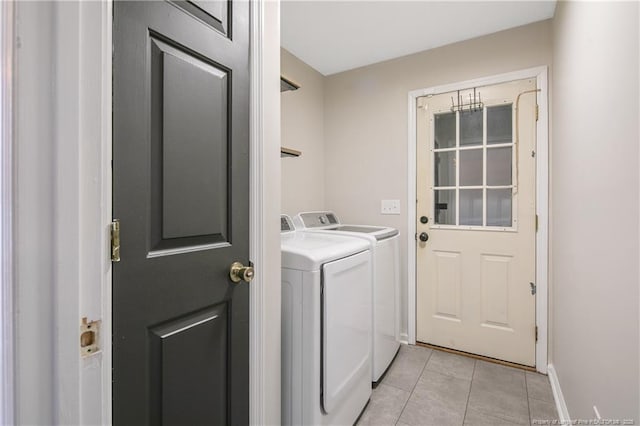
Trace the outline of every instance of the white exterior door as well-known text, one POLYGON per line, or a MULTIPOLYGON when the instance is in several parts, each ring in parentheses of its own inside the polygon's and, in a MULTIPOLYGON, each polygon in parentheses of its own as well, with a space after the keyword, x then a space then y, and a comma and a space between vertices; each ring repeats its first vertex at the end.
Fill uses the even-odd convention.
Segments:
POLYGON ((417 192, 417 340, 423 342, 530 366, 535 365, 535 235, 536 229, 535 202, 536 80, 528 79, 475 89, 417 98, 417 192))

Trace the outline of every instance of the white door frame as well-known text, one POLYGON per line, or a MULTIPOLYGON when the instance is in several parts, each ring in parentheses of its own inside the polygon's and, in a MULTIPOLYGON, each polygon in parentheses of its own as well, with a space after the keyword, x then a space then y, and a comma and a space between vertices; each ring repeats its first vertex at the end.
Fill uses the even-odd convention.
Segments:
MULTIPOLYGON (((41 95, 52 101, 46 112, 56 132, 35 144, 52 145, 54 154, 50 160, 54 174, 52 182, 41 182, 51 194, 51 211, 41 212, 54 218, 50 235, 42 235, 43 247, 50 241, 53 252, 44 253, 55 265, 49 282, 41 284, 54 289, 52 300, 34 293, 33 305, 45 304, 53 309, 52 321, 41 324, 44 329, 51 330, 53 348, 40 341, 27 341, 29 351, 45 354, 47 361, 42 368, 53 380, 53 389, 42 389, 42 398, 52 402, 52 411, 42 411, 43 421, 58 424, 112 424, 112 361, 111 357, 112 285, 109 225, 112 219, 112 54, 113 2, 109 0, 102 2, 54 2, 37 17, 53 25, 53 37, 45 38, 44 45, 51 53, 51 63, 43 58, 42 68, 47 70, 56 90, 41 95), (101 320, 99 339, 100 351, 85 358, 81 357, 79 343, 81 320, 101 320)), ((265 360, 265 319, 269 309, 265 301, 266 268, 262 267, 267 243, 263 214, 266 197, 264 183, 267 179, 266 157, 263 152, 264 140, 263 69, 272 66, 272 60, 263 68, 264 0, 251 1, 250 16, 251 47, 250 56, 250 156, 250 259, 257 265, 255 277, 250 288, 250 424, 266 424, 265 402, 267 391, 265 360)), ((20 421, 20 411, 39 410, 37 404, 16 397, 16 415, 0 411, 0 420, 20 421)), ((15 26, 23 22, 4 15, 4 8, 15 3, 3 1, 2 36, 12 27, 4 25, 7 18, 15 26)), ((13 396, 18 386, 11 378, 0 375, 2 389, 8 388, 13 396)), ((3 275, 1 290, 22 288, 21 277, 8 283, 3 275)), ((17 170, 6 169, 3 163, 2 171, 11 170, 17 192, 28 190, 18 178, 17 170)), ((31 366, 26 362, 16 367, 15 378, 19 381, 31 366)), ((15 261, 27 264, 32 253, 15 252, 15 261)), ((12 243, 2 232, 2 249, 12 243)), ((0 367, 2 373, 10 360, 2 357, 0 367)), ((0 404, 13 403, 1 392, 0 404)), ((17 331, 25 319, 17 316, 17 331)), ((2 209, 2 223, 4 227, 7 211, 2 209)), ((8 309, 17 309, 17 304, 13 299, 8 309)), ((17 41, 13 36, 11 47, 15 49, 17 41)), ((27 170, 31 159, 23 160, 27 170)), ((18 166, 14 157, 9 164, 18 166)), ((13 97, 18 100, 17 86, 13 97)), ((7 160, 3 150, 1 160, 7 160)))
POLYGON ((14 83, 14 38, 15 13, 13 0, 0 3, 0 69, 4 71, 0 83, 0 270, 0 424, 15 424, 14 407, 14 318, 13 217, 13 154, 14 106, 13 101, 14 83))
MULTIPOLYGON (((416 101, 418 97, 439 94, 481 86, 492 85, 528 78, 537 78, 537 87, 541 89, 538 95, 539 117, 537 124, 536 157, 536 213, 538 217, 538 230, 536 234, 536 324, 538 328, 538 340, 536 344, 536 370, 542 373, 547 373, 548 341, 548 264, 549 174, 548 83, 548 66, 543 66, 523 70, 412 91, 408 95, 408 158, 407 162, 408 196, 409 205, 416 205, 411 200, 417 200, 416 175, 416 131, 416 101)), ((416 207, 407 209, 408 230, 407 235, 407 268, 408 344, 416 344, 416 246, 415 239, 409 237, 416 234, 416 207)))
POLYGON ((266 307, 265 298, 266 268, 261 267, 264 263, 267 237, 266 233, 264 200, 267 196, 265 185, 265 166, 263 120, 263 76, 264 3, 260 0, 251 2, 250 9, 250 157, 250 259, 256 266, 254 279, 250 287, 250 352, 249 356, 250 370, 249 379, 250 383, 249 422, 252 426, 265 424, 267 419, 265 396, 267 389, 265 382, 265 327, 266 307))

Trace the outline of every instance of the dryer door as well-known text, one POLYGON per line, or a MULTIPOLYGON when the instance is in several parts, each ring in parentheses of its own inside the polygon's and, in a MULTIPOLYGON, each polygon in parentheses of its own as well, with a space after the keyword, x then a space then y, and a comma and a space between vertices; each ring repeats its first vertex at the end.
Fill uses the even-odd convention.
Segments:
POLYGON ((362 379, 370 381, 371 316, 372 293, 371 256, 370 250, 322 265, 322 274, 323 293, 322 302, 322 399, 324 411, 330 414, 341 401, 345 401, 352 388, 362 379))

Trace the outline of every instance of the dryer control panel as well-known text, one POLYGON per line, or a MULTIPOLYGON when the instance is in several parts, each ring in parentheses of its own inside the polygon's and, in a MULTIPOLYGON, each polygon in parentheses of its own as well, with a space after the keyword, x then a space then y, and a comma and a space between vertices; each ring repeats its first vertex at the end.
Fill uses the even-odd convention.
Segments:
POLYGON ((281 215, 281 233, 290 232, 292 232, 296 230, 295 226, 292 220, 289 216, 285 215, 281 215))

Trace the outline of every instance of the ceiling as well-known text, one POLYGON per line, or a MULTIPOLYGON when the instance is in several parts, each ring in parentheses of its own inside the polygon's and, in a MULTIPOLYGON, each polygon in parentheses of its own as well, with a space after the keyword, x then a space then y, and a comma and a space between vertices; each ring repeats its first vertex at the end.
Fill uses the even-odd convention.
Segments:
POLYGON ((324 75, 328 75, 500 31, 553 17, 556 0, 536 1, 351 1, 319 0, 314 1, 282 0, 281 5, 281 43, 284 48, 324 75))

